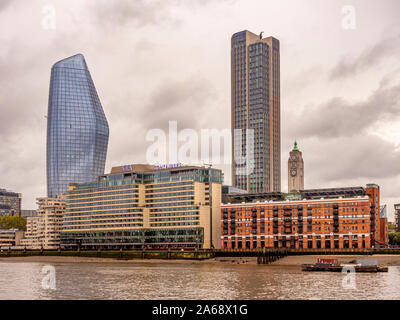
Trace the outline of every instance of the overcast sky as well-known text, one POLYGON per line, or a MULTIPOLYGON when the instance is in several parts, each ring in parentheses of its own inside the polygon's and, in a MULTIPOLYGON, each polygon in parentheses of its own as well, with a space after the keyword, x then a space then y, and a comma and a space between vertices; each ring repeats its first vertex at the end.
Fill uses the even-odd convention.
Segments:
MULTIPOLYGON (((0 0, 0 187, 23 193, 23 209, 35 209, 35 197, 46 195, 46 118, 51 67, 56 61, 81 52, 85 57, 109 123, 110 131, 106 172, 113 166, 145 162, 146 150, 151 143, 145 140, 146 133, 153 128, 168 128, 168 120, 178 120, 178 129, 230 129, 230 38, 233 33, 246 29, 257 34, 264 30, 264 35, 279 38, 281 47, 281 124, 282 146, 282 191, 287 191, 287 160, 293 141, 297 140, 305 162, 305 187, 310 188, 364 186, 369 182, 381 185, 381 203, 389 205, 389 219, 393 219, 393 204, 400 201, 400 25, 399 20, 400 0, 352 0, 220 1, 205 0, 143 1, 108 0, 84 1, 80 0, 46 1, 0 0), (355 8, 355 29, 345 29, 348 14, 341 12, 346 4, 355 8), (50 20, 54 8, 55 20, 50 20)), ((226 185, 231 183, 230 166, 220 166, 224 171, 226 185)))

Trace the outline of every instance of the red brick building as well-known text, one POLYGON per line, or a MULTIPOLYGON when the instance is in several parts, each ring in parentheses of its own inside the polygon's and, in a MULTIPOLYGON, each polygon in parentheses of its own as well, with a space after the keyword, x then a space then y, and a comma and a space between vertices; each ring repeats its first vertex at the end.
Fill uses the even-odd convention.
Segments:
POLYGON ((221 247, 229 249, 240 248, 246 249, 279 247, 296 248, 360 248, 381 247, 385 241, 379 238, 379 207, 380 203, 379 194, 379 185, 370 184, 366 187, 305 190, 291 194, 275 193, 229 194, 224 197, 226 202, 221 205, 221 247))

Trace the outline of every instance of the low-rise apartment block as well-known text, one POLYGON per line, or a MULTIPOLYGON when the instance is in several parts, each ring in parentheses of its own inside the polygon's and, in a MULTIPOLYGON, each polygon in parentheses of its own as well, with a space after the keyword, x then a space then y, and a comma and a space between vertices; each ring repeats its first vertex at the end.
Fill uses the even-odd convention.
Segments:
POLYGON ((65 212, 65 201, 62 195, 56 198, 49 198, 45 197, 41 198, 37 198, 38 207, 36 216, 30 217, 27 218, 27 229, 25 234, 25 238, 21 241, 21 245, 30 248, 56 249, 60 247, 60 234, 62 227, 63 215, 65 212))
POLYGON ((387 246, 386 232, 377 230, 387 227, 386 225, 381 225, 379 195, 379 185, 370 184, 366 187, 302 190, 297 193, 287 194, 280 193, 232 194, 227 196, 228 202, 221 205, 221 247, 229 249, 234 248, 278 248, 282 247, 293 248, 359 248, 382 247, 387 246))
POLYGON ((3 249, 20 245, 20 243, 24 236, 24 232, 23 230, 13 229, 2 229, 4 230, 0 230, 0 248, 3 249))

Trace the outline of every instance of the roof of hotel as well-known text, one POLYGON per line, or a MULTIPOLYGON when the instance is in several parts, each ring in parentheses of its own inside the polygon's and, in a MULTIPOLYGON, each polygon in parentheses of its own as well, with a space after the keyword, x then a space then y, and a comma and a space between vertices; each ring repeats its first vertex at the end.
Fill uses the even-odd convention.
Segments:
POLYGON ((180 171, 196 169, 207 169, 218 170, 220 169, 215 169, 208 167, 203 166, 183 165, 173 165, 161 166, 145 164, 133 164, 127 165, 122 166, 112 167, 110 174, 123 173, 150 173, 162 171, 180 171))

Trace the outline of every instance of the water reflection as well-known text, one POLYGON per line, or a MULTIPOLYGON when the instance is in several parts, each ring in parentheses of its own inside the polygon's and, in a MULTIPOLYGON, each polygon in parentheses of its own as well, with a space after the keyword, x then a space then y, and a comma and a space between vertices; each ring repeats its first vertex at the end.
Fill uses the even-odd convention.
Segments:
POLYGON ((243 265, 169 263, 165 264, 147 263, 53 263, 56 270, 56 290, 43 290, 41 283, 44 276, 41 272, 44 263, 11 262, 0 262, 0 299, 400 299, 400 267, 389 267, 389 273, 368 274, 364 273, 356 274, 356 289, 345 289, 342 285, 344 275, 340 273, 326 273, 302 272, 299 267, 288 267, 243 265))

